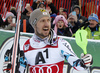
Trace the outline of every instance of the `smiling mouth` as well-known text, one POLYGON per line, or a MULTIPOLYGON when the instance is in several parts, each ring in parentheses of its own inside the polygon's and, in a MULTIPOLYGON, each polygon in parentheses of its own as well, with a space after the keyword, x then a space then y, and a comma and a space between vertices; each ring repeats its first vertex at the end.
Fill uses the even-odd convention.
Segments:
POLYGON ((45 28, 42 30, 47 31, 49 30, 49 28, 45 28))

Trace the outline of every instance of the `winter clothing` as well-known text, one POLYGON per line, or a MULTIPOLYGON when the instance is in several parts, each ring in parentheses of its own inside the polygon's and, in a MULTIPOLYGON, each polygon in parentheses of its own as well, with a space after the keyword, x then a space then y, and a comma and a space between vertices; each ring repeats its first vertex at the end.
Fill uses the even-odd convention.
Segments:
MULTIPOLYGON (((40 71, 40 70, 45 73, 48 73, 46 72, 51 73, 51 72, 54 73, 62 73, 63 71, 64 58, 69 62, 71 66, 72 66, 77 70, 85 70, 85 65, 82 60, 77 57, 73 51, 70 44, 65 40, 61 38, 57 37, 57 36, 53 31, 53 35, 51 35, 52 37, 52 41, 49 41, 49 38, 47 37, 43 39, 42 39, 35 34, 33 34, 33 36, 25 42, 25 43, 21 48, 22 51, 23 49, 26 60, 27 64, 28 64, 30 73, 37 72, 35 73, 39 73, 40 71), (53 43, 51 46, 50 42, 54 42, 53 43), (33 55, 35 56, 32 56, 33 55)), ((23 59, 22 62, 19 68, 19 70, 23 73, 25 69, 25 66, 22 66, 26 64, 23 63, 23 59)))
POLYGON ((67 36, 71 36, 72 34, 72 32, 70 28, 69 30, 67 23, 68 25, 68 23, 64 16, 62 15, 57 15, 53 22, 54 25, 55 23, 54 31, 59 35, 67 36), (60 20, 62 20, 64 22, 65 28, 60 29, 59 30, 57 26, 58 24, 56 23, 60 20))
POLYGON ((46 8, 46 4, 45 6, 44 2, 40 2, 42 3, 39 3, 38 8, 42 5, 41 4, 46 8))
POLYGON ((11 12, 7 12, 6 14, 6 18, 4 19, 6 19, 10 16, 14 17, 14 14, 11 12))
MULTIPOLYGON (((57 15, 58 11, 54 5, 55 4, 51 3, 47 5, 51 8, 52 14, 56 13, 57 15)), ((37 3, 35 2, 33 2, 32 8, 34 11, 37 7, 37 3)))
POLYGON ((79 21, 73 23, 76 25, 72 26, 69 22, 68 24, 71 29, 73 34, 78 30, 81 24, 79 21))
MULTIPOLYGON (((33 28, 29 22, 30 21, 26 19, 26 32, 29 33, 34 33, 34 29, 33 28)), ((20 31, 23 32, 23 23, 21 23, 20 27, 20 31)))
POLYGON ((98 16, 94 13, 92 13, 88 18, 88 22, 90 20, 94 20, 98 22, 99 24, 99 21, 98 16))
POLYGON ((55 24, 54 30, 57 34, 57 28, 58 30, 57 26, 58 24, 56 23, 60 20, 63 20, 65 27, 68 27, 67 23, 68 25, 68 23, 64 16, 62 15, 57 15, 53 22, 53 24, 55 24))
POLYGON ((88 27, 85 29, 87 32, 88 33, 87 38, 90 39, 100 40, 100 27, 98 23, 97 26, 93 28, 88 27))
POLYGON ((39 20, 43 17, 50 17, 50 15, 46 10, 42 8, 37 8, 39 9, 36 9, 32 12, 30 16, 29 21, 32 26, 33 28, 34 26, 38 21, 39 20))
POLYGON ((72 9, 73 12, 75 8, 78 8, 79 10, 79 14, 77 14, 77 17, 79 21, 81 19, 83 22, 87 20, 87 18, 83 16, 82 17, 80 13, 80 9, 79 5, 74 5, 72 9))
POLYGON ((79 5, 74 5, 76 6, 73 6, 72 10, 73 12, 75 8, 78 8, 79 9, 79 13, 80 13, 80 9, 79 5))

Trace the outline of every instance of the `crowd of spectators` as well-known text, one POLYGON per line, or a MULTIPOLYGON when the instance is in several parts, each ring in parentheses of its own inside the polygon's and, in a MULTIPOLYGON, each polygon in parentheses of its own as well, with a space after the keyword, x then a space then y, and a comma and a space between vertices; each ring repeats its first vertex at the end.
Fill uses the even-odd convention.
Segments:
MULTIPOLYGON (((43 8, 45 9, 50 13, 51 17, 51 28, 54 29, 54 30, 58 35, 70 37, 74 37, 75 34, 77 30, 80 30, 80 28, 85 30, 89 33, 88 34, 87 38, 90 39, 98 39, 96 40, 100 39, 100 34, 99 19, 97 15, 97 14, 94 13, 90 14, 88 18, 84 16, 81 15, 81 9, 79 5, 79 1, 77 0, 72 0, 71 9, 70 13, 68 15, 68 9, 64 9, 63 7, 60 7, 58 11, 55 5, 54 7, 54 3, 53 5, 52 0, 48 0, 44 1, 45 0, 41 1, 43 0, 37 0, 33 2, 32 6, 31 7, 29 3, 27 3, 25 8, 23 12, 21 14, 21 20, 20 31, 23 32, 23 21, 25 18, 26 22, 26 32, 29 33, 34 33, 34 29, 32 27, 29 22, 29 19, 31 12, 38 8, 43 8), (47 5, 49 6, 46 6, 47 5)), ((4 22, 2 18, 0 14, 0 29, 11 30, 15 30, 16 25, 16 21, 15 23, 13 19, 14 18, 16 18, 16 20, 15 21, 17 20, 17 16, 16 8, 14 7, 12 7, 10 11, 6 13, 5 21, 4 22)))

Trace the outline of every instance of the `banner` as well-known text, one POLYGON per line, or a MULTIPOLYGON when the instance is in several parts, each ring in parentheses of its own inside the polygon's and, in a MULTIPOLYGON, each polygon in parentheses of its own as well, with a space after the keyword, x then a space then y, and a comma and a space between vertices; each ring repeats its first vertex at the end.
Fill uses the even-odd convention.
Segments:
MULTIPOLYGON (((71 67, 67 61, 65 61, 64 68, 63 69, 63 73, 100 73, 100 62, 99 64, 100 60, 100 56, 99 58, 100 54, 100 40, 89 40, 88 38, 87 53, 88 53, 92 54, 93 58, 93 64, 91 68, 85 71, 77 71, 71 67)), ((3 67, 4 57, 4 53, 5 55, 6 50, 11 48, 13 43, 14 37, 14 35, 15 31, 11 31, 5 30, 7 31, 3 30, 0 30, 0 73, 3 73, 2 69, 3 67)), ((68 41, 71 45, 74 51, 79 58, 80 58, 80 54, 83 52, 81 48, 77 45, 74 38, 68 37, 58 36, 61 37, 68 41)), ((20 42, 20 47, 23 45, 26 40, 30 38, 33 34, 31 33, 21 33, 20 42)))

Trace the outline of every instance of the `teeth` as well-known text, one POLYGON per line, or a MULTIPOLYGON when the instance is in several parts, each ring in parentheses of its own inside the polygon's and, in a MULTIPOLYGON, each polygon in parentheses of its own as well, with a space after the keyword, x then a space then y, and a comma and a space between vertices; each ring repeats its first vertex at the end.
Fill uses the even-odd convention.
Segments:
POLYGON ((43 28, 43 30, 48 30, 48 28, 43 28))
POLYGON ((49 28, 44 28, 46 30, 49 28))

